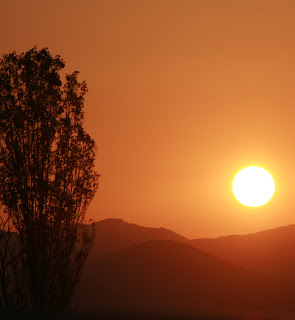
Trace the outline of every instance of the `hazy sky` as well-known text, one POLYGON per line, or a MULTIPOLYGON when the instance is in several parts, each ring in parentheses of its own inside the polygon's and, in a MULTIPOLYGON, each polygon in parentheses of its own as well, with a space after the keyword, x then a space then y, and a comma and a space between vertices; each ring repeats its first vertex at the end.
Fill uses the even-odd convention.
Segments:
POLYGON ((166 227, 189 237, 211 236, 253 232, 295 222, 295 1, 243 0, 115 0, 96 1, 58 0, 0 0, 0 55, 15 50, 20 53, 34 47, 48 47, 53 55, 60 54, 66 62, 66 71, 80 70, 80 80, 86 80, 89 89, 85 106, 85 126, 98 145, 97 169, 101 174, 100 187, 88 211, 88 217, 97 220, 113 217, 148 226, 166 227), (235 200, 231 188, 233 178, 240 169, 250 165, 259 165, 270 171, 276 181, 276 191, 272 200, 265 206, 258 208, 244 207, 235 200))

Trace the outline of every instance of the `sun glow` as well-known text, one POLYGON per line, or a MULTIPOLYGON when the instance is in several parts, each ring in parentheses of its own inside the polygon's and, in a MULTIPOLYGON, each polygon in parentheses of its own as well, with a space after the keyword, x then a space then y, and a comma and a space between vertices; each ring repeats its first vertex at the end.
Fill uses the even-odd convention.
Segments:
POLYGON ((267 203, 272 197, 274 193, 275 189, 275 184, 273 179, 270 173, 264 169, 260 167, 255 166, 251 166, 245 168, 238 172, 233 181, 232 188, 234 194, 237 200, 244 205, 250 207, 258 207, 263 205, 267 203))

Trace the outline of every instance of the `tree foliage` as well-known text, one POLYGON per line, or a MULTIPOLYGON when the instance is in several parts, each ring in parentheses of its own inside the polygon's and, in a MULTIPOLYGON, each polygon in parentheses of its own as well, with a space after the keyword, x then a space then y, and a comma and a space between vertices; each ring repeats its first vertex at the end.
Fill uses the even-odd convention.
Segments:
POLYGON ((28 299, 27 284, 25 283, 26 279, 22 277, 22 270, 20 250, 18 239, 18 235, 13 230, 13 226, 11 218, 9 216, 1 215, 0 218, 0 311, 6 311, 27 310, 28 299))
POLYGON ((94 171, 95 143, 83 128, 84 110, 84 96, 87 91, 86 83, 77 81, 78 71, 65 76, 64 83, 61 79, 61 71, 66 65, 59 56, 52 57, 48 49, 33 49, 19 55, 14 52, 3 56, 0 62, 0 201, 6 214, 10 217, 14 228, 19 235, 19 243, 24 277, 28 284, 29 300, 32 308, 66 308, 78 284, 79 276, 93 241, 93 234, 88 234, 89 228, 85 227, 85 213, 97 189, 98 183, 98 174, 94 171))

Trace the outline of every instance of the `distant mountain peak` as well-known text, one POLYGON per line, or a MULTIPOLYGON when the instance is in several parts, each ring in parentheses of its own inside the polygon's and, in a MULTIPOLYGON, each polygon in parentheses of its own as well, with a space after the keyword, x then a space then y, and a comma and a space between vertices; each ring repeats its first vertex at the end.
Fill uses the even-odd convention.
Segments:
POLYGON ((128 223, 123 220, 124 219, 118 218, 109 218, 95 222, 95 224, 107 224, 114 223, 121 224, 128 223))
POLYGON ((96 233, 96 238, 92 254, 99 254, 111 251, 115 251, 139 243, 152 240, 170 240, 187 243, 189 240, 182 236, 170 230, 163 228, 144 227, 133 223, 126 222, 122 219, 109 218, 95 223, 96 233))

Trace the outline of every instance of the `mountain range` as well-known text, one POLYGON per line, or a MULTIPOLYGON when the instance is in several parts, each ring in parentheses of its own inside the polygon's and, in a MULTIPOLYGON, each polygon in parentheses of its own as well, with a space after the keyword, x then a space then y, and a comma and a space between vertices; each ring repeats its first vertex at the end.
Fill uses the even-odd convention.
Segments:
POLYGON ((293 225, 260 232, 254 234, 229 236, 212 239, 188 239, 172 231, 162 228, 149 228, 126 222, 120 219, 108 219, 95 223, 96 239, 82 276, 78 292, 74 298, 74 303, 79 310, 97 313, 132 314, 186 314, 190 315, 211 314, 224 315, 246 319, 251 318, 266 319, 294 319, 295 311, 295 293, 293 288, 295 283, 295 255, 292 251, 295 243, 295 226, 293 225))

